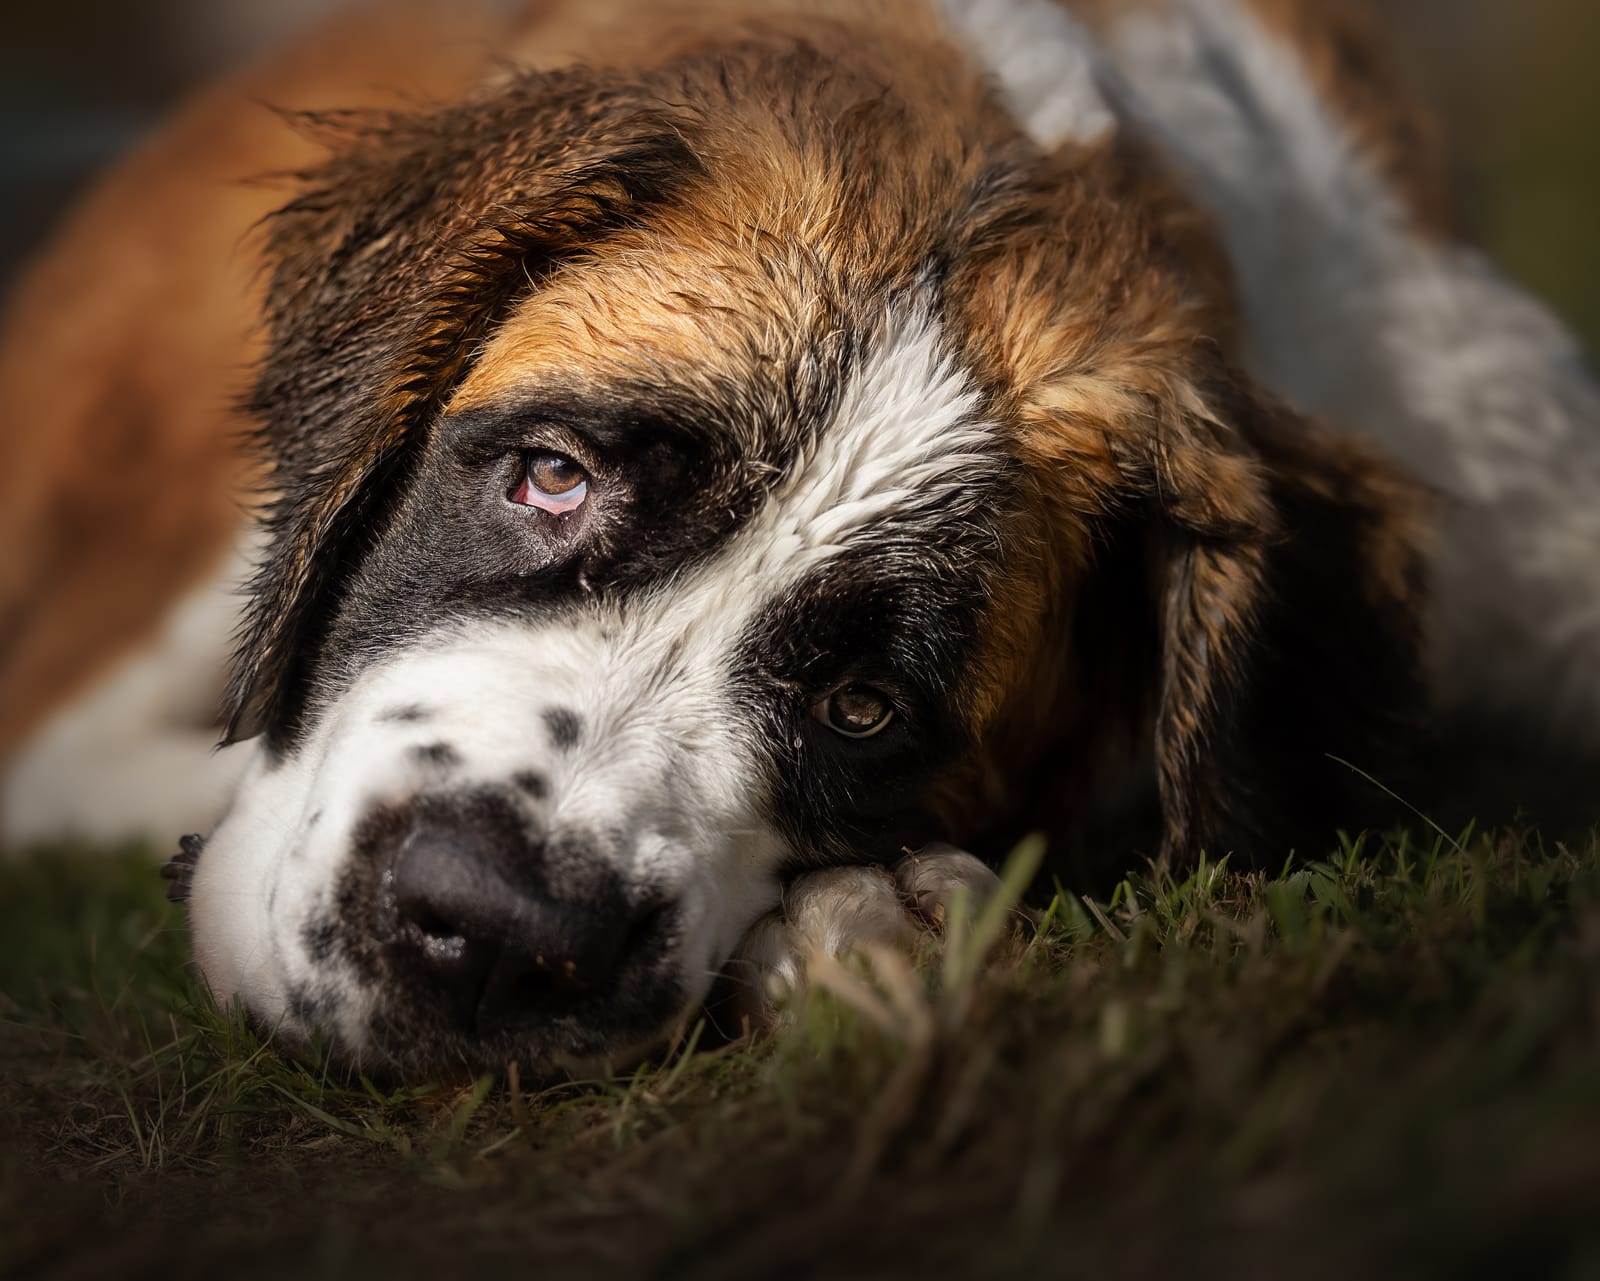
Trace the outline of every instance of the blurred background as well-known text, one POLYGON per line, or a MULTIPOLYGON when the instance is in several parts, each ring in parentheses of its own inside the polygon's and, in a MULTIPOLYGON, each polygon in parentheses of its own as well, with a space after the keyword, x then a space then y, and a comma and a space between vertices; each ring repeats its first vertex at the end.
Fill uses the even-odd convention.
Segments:
MULTIPOLYGON (((1600 0, 1377 0, 1393 23, 1405 57, 1436 108, 1454 145, 1459 186, 1470 229, 1505 268, 1558 308, 1584 335, 1593 354, 1600 342, 1600 0)), ((75 192, 159 119, 194 84, 268 50, 308 23, 352 0, 69 0, 52 5, 5 0, 0 27, 0 289, 4 288, 75 192)))

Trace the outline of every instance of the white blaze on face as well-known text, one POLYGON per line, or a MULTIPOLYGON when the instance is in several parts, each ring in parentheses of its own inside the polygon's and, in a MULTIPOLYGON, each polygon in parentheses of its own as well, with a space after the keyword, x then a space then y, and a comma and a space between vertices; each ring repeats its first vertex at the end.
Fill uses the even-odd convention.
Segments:
POLYGON ((777 900, 775 873, 789 851, 768 817, 762 727, 749 723, 737 697, 735 664, 748 630, 784 594, 888 518, 935 510, 995 464, 994 431, 980 416, 978 395, 951 358, 924 304, 892 312, 838 400, 833 418, 723 549, 677 577, 621 600, 579 599, 541 621, 464 620, 371 667, 322 713, 306 742, 277 768, 258 761, 199 863, 191 902, 197 958, 216 996, 241 998, 263 1019, 296 1033, 289 993, 309 987, 338 1010, 331 1028, 348 1054, 366 1046, 365 1019, 385 994, 368 991, 336 957, 313 958, 304 939, 307 925, 335 913, 334 891, 351 856, 351 835, 374 807, 401 804, 430 788, 502 785, 520 774, 536 774, 546 783, 538 817, 546 830, 619 833, 623 878, 676 894, 683 927, 677 963, 686 993, 697 1003, 746 928, 777 900), (552 741, 551 711, 577 719, 577 741, 566 747, 552 741), (452 750, 448 773, 417 750, 436 743, 452 750), (427 709, 427 719, 413 722, 385 714, 407 706, 427 709))

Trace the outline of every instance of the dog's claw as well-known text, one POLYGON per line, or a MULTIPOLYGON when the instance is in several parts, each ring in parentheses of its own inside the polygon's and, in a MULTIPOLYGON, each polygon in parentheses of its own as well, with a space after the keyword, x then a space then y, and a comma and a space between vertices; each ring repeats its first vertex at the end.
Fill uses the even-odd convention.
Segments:
POLYGON ((204 838, 197 834, 188 834, 179 838, 179 851, 160 869, 160 876, 173 883, 167 889, 167 900, 177 903, 183 903, 189 900, 193 874, 205 845, 204 838))

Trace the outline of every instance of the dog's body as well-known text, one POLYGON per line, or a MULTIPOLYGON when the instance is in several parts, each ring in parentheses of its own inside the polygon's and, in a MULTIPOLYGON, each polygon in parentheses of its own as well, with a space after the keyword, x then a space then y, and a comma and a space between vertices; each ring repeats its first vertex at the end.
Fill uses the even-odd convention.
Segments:
POLYGON ((76 827, 92 836, 196 827, 244 780, 194 874, 197 952, 211 985, 295 1036, 322 1025, 348 1055, 382 1063, 584 1061, 649 1040, 698 1003, 729 957, 788 976, 803 945, 895 934, 918 902, 985 875, 954 849, 895 863, 900 849, 946 838, 992 850, 1036 824, 1061 839, 1145 792, 1159 797, 1164 848, 1276 856, 1352 815, 1349 762, 1382 775, 1414 712, 1487 721, 1556 744, 1600 748, 1600 397, 1560 326, 1452 238, 1437 156, 1362 20, 1335 0, 911 0, 624 6, 587 2, 472 28, 456 7, 345 25, 201 104, 101 190, 23 287, 0 356, 0 386, 28 429, 5 438, 5 576, 0 748, 11 752, 3 815, 11 844, 76 827), (229 701, 233 747, 213 756, 196 692, 215 691, 232 619, 225 583, 260 560, 229 701), (255 476, 235 434, 263 423, 277 497, 260 544, 235 506, 255 476), (379 103, 378 83, 447 104, 292 129, 256 104, 327 110, 379 103), (255 268, 248 232, 285 194, 228 180, 286 169, 309 175, 268 228, 268 274, 255 268), (259 363, 248 413, 226 409, 259 363))

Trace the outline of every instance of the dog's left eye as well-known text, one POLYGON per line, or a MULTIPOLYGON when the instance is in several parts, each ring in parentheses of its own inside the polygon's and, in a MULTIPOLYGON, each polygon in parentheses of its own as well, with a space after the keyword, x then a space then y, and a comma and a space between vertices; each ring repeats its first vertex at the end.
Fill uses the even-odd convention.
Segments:
POLYGON ((566 456, 546 451, 536 451, 528 455, 521 480, 509 497, 512 502, 557 515, 569 514, 582 506, 588 494, 588 478, 582 467, 566 456))
POLYGON ((811 712, 813 717, 841 735, 857 739, 872 737, 883 730, 894 717, 894 708, 887 696, 878 690, 866 685, 852 684, 840 688, 813 706, 811 712))

